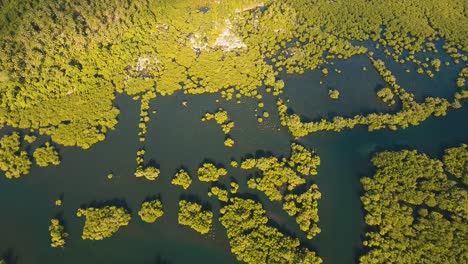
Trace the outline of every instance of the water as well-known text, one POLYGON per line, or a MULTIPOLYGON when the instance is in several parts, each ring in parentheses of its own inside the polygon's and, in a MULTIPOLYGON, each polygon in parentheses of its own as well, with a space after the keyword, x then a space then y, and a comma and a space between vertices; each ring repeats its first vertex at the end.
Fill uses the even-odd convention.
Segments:
MULTIPOLYGON (((440 157, 444 148, 468 141, 468 128, 466 107, 443 118, 431 118, 418 126, 395 132, 385 130, 369 133, 362 127, 340 133, 329 132, 310 135, 297 141, 316 150, 322 159, 319 174, 308 181, 318 183, 323 196, 319 206, 321 234, 311 241, 307 241, 294 220, 281 210, 281 204, 269 202, 263 193, 249 191, 246 187, 248 172, 228 167, 232 159, 239 161, 248 154, 289 156, 289 145, 294 140, 284 127, 279 127, 274 97, 264 94, 265 109, 272 115, 262 124, 258 124, 255 115, 256 99, 242 99, 242 103, 226 102, 217 95, 188 96, 180 93, 173 96, 157 98, 151 105, 151 110, 157 110, 148 127, 145 160, 157 162, 161 169, 161 176, 154 183, 132 176, 135 166, 135 152, 140 148, 137 135, 139 103, 120 95, 115 103, 121 110, 118 127, 107 134, 107 139, 86 152, 75 148, 61 148, 62 165, 46 169, 33 166, 30 176, 13 181, 0 177, 0 205, 2 224, 0 228, 0 249, 8 251, 17 264, 106 263, 120 264, 191 263, 236 263, 235 257, 231 254, 224 229, 217 220, 220 205, 215 199, 205 196, 211 185, 195 180, 189 191, 170 185, 171 177, 182 167, 187 168, 193 179, 199 165, 208 159, 229 168, 229 175, 220 182, 227 185, 231 179, 241 183, 240 193, 250 192, 257 195, 264 205, 272 221, 290 234, 299 237, 305 245, 316 250, 327 264, 355 263, 362 249, 361 243, 365 228, 359 196, 362 192, 359 177, 372 175, 371 157, 375 152, 387 149, 415 148, 434 157, 440 157), (123 228, 112 238, 102 241, 82 241, 80 235, 84 220, 75 216, 76 209, 94 202, 113 202, 124 202, 131 210, 133 218, 129 226, 123 228), (190 229, 177 224, 178 199, 193 195, 216 213, 213 231, 205 237, 190 229), (215 123, 199 121, 205 112, 214 112, 219 107, 226 108, 235 124, 230 136, 237 142, 231 150, 223 146, 225 136, 215 123), (147 224, 138 219, 137 213, 142 200, 160 194, 166 214, 154 224, 147 224), (49 248, 48 220, 58 214, 63 218, 70 237, 64 250, 49 248), (56 207, 53 202, 63 195, 63 207, 56 207), (110 181, 105 177, 110 171, 115 177, 110 181), (188 101, 187 108, 181 105, 182 101, 188 101)), ((330 73, 325 77, 318 71, 299 76, 287 76, 284 99, 290 99, 289 105, 299 114, 309 119, 331 116, 338 114, 347 116, 365 112, 393 110, 376 99, 374 90, 385 85, 364 56, 360 56, 348 61, 337 61, 334 67, 328 66, 330 73), (328 88, 340 89, 340 99, 336 102, 328 98, 328 88), (342 70, 341 74, 334 73, 333 68, 342 70), (362 71, 363 66, 367 66, 367 72, 362 71)), ((452 73, 433 81, 439 84, 420 93, 433 92, 437 95, 444 96, 453 92, 450 88, 443 89, 444 83, 454 83, 452 73)), ((413 80, 394 73, 402 83, 413 80)), ((422 75, 413 81, 427 82, 422 75)))

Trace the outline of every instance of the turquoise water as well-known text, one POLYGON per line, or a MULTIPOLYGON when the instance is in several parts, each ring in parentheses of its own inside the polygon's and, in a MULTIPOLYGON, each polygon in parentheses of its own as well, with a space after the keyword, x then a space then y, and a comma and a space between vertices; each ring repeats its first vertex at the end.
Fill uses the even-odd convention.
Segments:
MULTIPOLYGON (((115 104, 122 110, 116 130, 109 132, 105 141, 86 151, 74 148, 61 148, 62 165, 44 169, 33 166, 31 174, 19 180, 11 181, 0 176, 0 205, 2 224, 0 228, 0 251, 8 251, 17 264, 108 263, 118 264, 193 263, 237 263, 230 251, 224 228, 215 220, 213 231, 205 237, 188 228, 177 224, 177 203, 181 197, 194 196, 214 209, 216 217, 221 204, 206 195, 211 185, 195 181, 187 193, 170 184, 171 178, 179 168, 184 167, 194 176, 197 168, 205 160, 212 160, 229 168, 229 176, 221 182, 227 185, 232 178, 241 184, 241 193, 248 192, 255 194, 264 205, 272 221, 290 234, 300 238, 304 245, 316 250, 327 264, 355 263, 362 249, 360 245, 365 231, 362 209, 359 198, 361 190, 359 177, 372 175, 371 154, 386 149, 416 148, 434 157, 440 157, 444 148, 468 141, 468 127, 466 107, 443 118, 431 118, 419 126, 395 132, 385 130, 369 133, 362 127, 339 133, 316 133, 296 141, 317 151, 322 160, 318 175, 309 180, 318 184, 323 196, 319 206, 321 234, 311 241, 307 241, 294 220, 281 210, 281 204, 269 202, 262 193, 249 191, 245 186, 248 173, 228 166, 231 159, 239 160, 249 154, 261 154, 270 153, 276 156, 289 156, 289 144, 294 140, 284 127, 279 127, 274 97, 264 94, 265 109, 272 115, 262 124, 258 124, 255 117, 256 99, 242 99, 242 103, 226 102, 217 95, 187 96, 180 93, 170 97, 158 97, 151 105, 151 110, 156 110, 148 127, 145 161, 153 160, 161 167, 161 176, 153 183, 134 177, 135 153, 140 147, 137 135, 139 103, 120 95, 115 104), (76 209, 93 202, 124 203, 131 210, 133 218, 129 226, 123 228, 112 238, 102 241, 81 241, 80 234, 84 221, 75 216, 76 209), (223 146, 224 135, 216 123, 199 121, 206 111, 213 112, 219 107, 225 108, 236 125, 230 136, 237 142, 231 150, 223 146), (154 224, 142 223, 136 214, 142 201, 153 195, 161 195, 166 214, 154 224), (70 236, 65 249, 60 250, 49 248, 48 220, 58 214, 63 218, 70 236), (56 207, 53 202, 63 195, 64 206, 56 207), (110 171, 115 177, 110 181, 105 177, 110 171), (187 108, 181 105, 181 101, 188 101, 187 108)), ((286 88, 283 97, 296 113, 309 119, 376 111, 394 111, 375 98, 375 90, 385 85, 364 56, 345 61, 339 61, 333 66, 328 66, 330 73, 326 78, 318 71, 299 76, 285 76, 286 88), (334 101, 328 98, 329 88, 341 90, 340 100, 334 101), (334 67, 342 70, 340 74, 333 72, 334 67), (368 71, 361 71, 364 65, 368 71)), ((394 73, 403 85, 410 85, 422 95, 448 96, 454 92, 452 88, 456 73, 451 72, 432 80, 426 77, 394 73)))

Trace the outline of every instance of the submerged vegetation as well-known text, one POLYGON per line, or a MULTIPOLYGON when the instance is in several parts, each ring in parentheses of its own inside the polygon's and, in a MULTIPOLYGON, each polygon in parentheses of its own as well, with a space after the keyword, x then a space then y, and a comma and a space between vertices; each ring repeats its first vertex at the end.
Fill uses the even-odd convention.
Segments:
POLYGON ((83 209, 83 208, 78 209, 76 215, 79 217, 85 216, 85 222, 82 234, 82 240, 102 240, 110 237, 115 233, 122 227, 128 225, 131 219, 131 215, 123 208, 115 206, 104 206, 106 207, 97 208, 91 207, 83 209))
POLYGON ((197 203, 184 200, 180 200, 179 203, 179 207, 178 220, 179 224, 187 226, 202 234, 206 234, 210 231, 213 220, 213 213, 207 210, 203 210, 202 205, 197 203))
MULTIPOLYGON (((363 244, 370 250, 360 258, 360 263, 413 263, 417 262, 434 263, 461 263, 466 262, 466 254, 468 247, 466 242, 468 213, 466 205, 468 201, 468 192, 465 184, 448 178, 443 168, 444 164, 440 161, 414 151, 404 150, 396 152, 381 152, 372 158, 372 162, 376 169, 374 176, 370 178, 366 177, 361 180, 364 190, 364 194, 361 199, 366 211, 365 222, 373 228, 367 233, 363 244)), ((448 149, 444 160, 449 163, 445 165, 449 172, 453 164, 466 164, 466 147, 448 149), (452 157, 459 152, 465 152, 465 158, 458 159, 452 157)))

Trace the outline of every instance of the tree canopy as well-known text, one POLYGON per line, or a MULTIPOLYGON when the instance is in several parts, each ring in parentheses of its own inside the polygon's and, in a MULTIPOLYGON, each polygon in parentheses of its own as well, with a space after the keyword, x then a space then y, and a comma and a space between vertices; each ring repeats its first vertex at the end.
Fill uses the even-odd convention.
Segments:
POLYGON ((60 158, 58 153, 56 149, 52 146, 51 146, 49 142, 45 142, 45 146, 36 148, 33 153, 33 156, 35 160, 37 165, 41 167, 45 167, 49 165, 50 164, 55 165, 59 165, 60 163, 60 158))
POLYGON ((99 208, 91 207, 78 209, 76 215, 79 217, 85 217, 85 222, 82 235, 82 240, 102 240, 110 237, 115 233, 122 227, 128 225, 131 219, 131 215, 124 208, 115 206, 106 206, 99 208))
POLYGON ((152 200, 150 201, 146 201, 142 203, 141 208, 138 214, 143 221, 149 223, 153 223, 164 214, 162 204, 160 200, 152 200))
POLYGON ((305 248, 301 248, 299 240, 286 236, 274 228, 267 225, 268 220, 266 213, 261 204, 250 199, 232 198, 229 204, 220 209, 221 215, 219 219, 222 225, 226 228, 231 250, 238 260, 247 263, 257 264, 270 263, 290 263, 317 264, 322 263, 322 259, 316 256, 315 252, 309 250, 305 248))
POLYGON ((65 239, 68 235, 69 234, 64 231, 64 228, 59 219, 51 219, 51 226, 50 224, 49 229, 51 240, 51 247, 57 248, 61 248, 65 246, 65 239))
POLYGON ((366 213, 365 220, 372 229, 366 235, 363 243, 370 251, 360 257, 360 263, 463 263, 468 260, 466 254, 468 250, 466 225, 468 218, 468 194, 466 185, 449 179, 444 171, 442 162, 412 150, 403 150, 396 152, 382 152, 377 154, 372 158, 372 162, 376 169, 374 176, 362 178, 364 194, 361 198, 366 213))
POLYGON ((14 133, 7 135, 3 136, 0 140, 0 169, 5 172, 5 176, 10 179, 18 178, 29 173, 30 169, 32 163, 29 158, 26 151, 21 150, 21 144, 20 137, 19 133, 14 132, 14 133))
POLYGON ((187 226, 202 234, 207 234, 210 230, 212 225, 213 219, 213 213, 210 211, 202 209, 202 205, 195 202, 191 202, 186 200, 180 200, 179 203, 179 207, 178 220, 179 224, 187 226))

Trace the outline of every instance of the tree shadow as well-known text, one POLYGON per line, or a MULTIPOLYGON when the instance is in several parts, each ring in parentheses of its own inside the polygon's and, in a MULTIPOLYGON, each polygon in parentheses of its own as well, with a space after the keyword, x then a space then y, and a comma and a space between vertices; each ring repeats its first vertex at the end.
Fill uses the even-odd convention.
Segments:
POLYGON ((199 164, 199 168, 203 167, 204 164, 209 163, 213 164, 214 165, 218 168, 225 168, 225 166, 221 163, 219 163, 211 159, 206 158, 200 163, 199 164))
POLYGON ((54 218, 59 220, 60 224, 65 227, 67 226, 67 222, 64 217, 63 214, 64 214, 63 211, 61 211, 57 213, 54 217, 54 218))
POLYGON ((159 169, 160 169, 160 167, 159 163, 157 163, 154 159, 150 158, 152 159, 148 159, 150 160, 147 162, 145 167, 153 167, 159 169))
POLYGON ((80 208, 87 208, 91 207, 96 208, 102 208, 108 206, 114 206, 124 208, 127 212, 131 214, 132 212, 125 200, 126 199, 120 198, 113 198, 115 199, 105 201, 101 201, 93 200, 92 202, 85 204, 81 204, 80 208))
POLYGON ((245 200, 246 199, 254 200, 255 202, 262 203, 262 202, 258 195, 257 194, 249 193, 237 193, 232 197, 235 197, 240 198, 245 200))
POLYGON ((205 210, 212 211, 213 209, 210 203, 202 201, 198 196, 191 194, 181 194, 179 197, 179 201, 181 200, 185 200, 190 202, 199 204, 202 206, 202 210, 205 210))
POLYGON ((8 264, 18 264, 19 262, 19 257, 14 254, 14 250, 12 248, 8 248, 2 256, 1 254, 0 260, 3 259, 8 264))
POLYGON ((161 256, 162 255, 157 255, 154 261, 154 262, 151 263, 156 264, 173 264, 173 262, 166 258, 161 256))
POLYGON ((162 194, 158 194, 154 195, 150 195, 146 196, 144 200, 142 201, 145 202, 150 202, 156 200, 158 200, 162 202, 161 195, 162 194))

